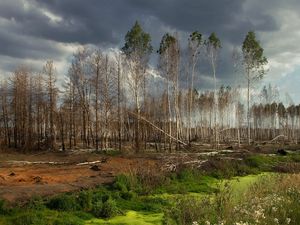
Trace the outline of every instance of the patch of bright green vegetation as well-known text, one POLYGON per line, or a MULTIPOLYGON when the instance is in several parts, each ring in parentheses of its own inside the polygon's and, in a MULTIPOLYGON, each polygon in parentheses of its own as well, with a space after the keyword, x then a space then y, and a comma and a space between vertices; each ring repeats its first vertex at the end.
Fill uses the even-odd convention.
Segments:
POLYGON ((217 190, 215 188, 215 184, 217 181, 217 179, 213 177, 204 175, 199 172, 200 171, 186 169, 181 171, 177 174, 173 174, 169 177, 167 179, 164 184, 157 187, 153 192, 155 194, 160 194, 164 193, 173 194, 184 194, 193 192, 194 193, 212 193, 217 190))
POLYGON ((113 218, 108 220, 100 219, 93 219, 84 223, 87 225, 109 224, 122 225, 157 225, 162 224, 163 214, 164 213, 149 213, 133 211, 128 211, 126 214, 121 216, 117 216, 113 218))
POLYGON ((186 207, 190 207, 194 204, 203 209, 203 217, 208 213, 212 213, 212 221, 217 221, 219 215, 223 215, 226 211, 227 203, 231 199, 238 202, 251 185, 271 173, 277 165, 282 163, 299 162, 300 156, 297 152, 286 156, 272 155, 254 155, 246 157, 244 160, 235 160, 213 159, 205 170, 183 169, 176 173, 171 173, 166 176, 163 174, 155 174, 143 173, 136 175, 123 175, 117 176, 115 181, 112 185, 103 186, 90 190, 83 191, 58 195, 48 198, 42 198, 38 197, 34 198, 23 207, 9 208, 4 201, 0 201, 0 224, 9 225, 30 225, 28 224, 65 225, 98 224, 160 224, 163 222, 166 224, 181 224, 178 219, 182 216, 191 218, 195 215, 199 215, 197 211, 189 211, 187 215, 183 215, 182 212, 186 207), (208 207, 214 207, 212 210, 208 207))
POLYGON ((17 209, 5 215, 0 217, 1 224, 6 225, 62 225, 82 225, 86 219, 90 219, 92 217, 88 215, 84 215, 84 213, 80 212, 75 213, 64 212, 60 212, 52 210, 45 209, 43 210, 31 210, 17 209))
POLYGON ((240 200, 244 193, 246 193, 251 186, 257 182, 267 177, 271 177, 275 174, 266 172, 256 175, 249 175, 241 177, 235 177, 229 180, 225 180, 221 181, 221 184, 219 189, 224 189, 224 187, 226 184, 230 185, 231 193, 233 200, 240 200))
POLYGON ((280 175, 262 175, 255 177, 247 175, 247 179, 240 182, 243 184, 250 182, 244 193, 238 200, 233 197, 235 193, 235 188, 230 185, 225 184, 211 197, 207 196, 207 198, 198 199, 185 195, 179 198, 175 199, 174 204, 170 207, 166 208, 164 212, 164 224, 206 224, 222 224, 226 225, 237 224, 289 224, 298 225, 300 217, 300 204, 299 206, 300 197, 299 184, 300 178, 299 174, 288 174, 280 175))

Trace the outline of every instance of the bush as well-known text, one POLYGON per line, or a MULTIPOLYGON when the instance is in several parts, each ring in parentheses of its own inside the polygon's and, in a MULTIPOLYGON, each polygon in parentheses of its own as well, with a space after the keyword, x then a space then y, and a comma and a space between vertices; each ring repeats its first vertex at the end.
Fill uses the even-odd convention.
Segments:
POLYGON ((93 205, 92 202, 92 193, 89 191, 83 191, 81 192, 80 192, 77 200, 80 206, 80 208, 84 210, 85 211, 89 211, 91 210, 93 205))
POLYGON ((35 196, 37 197, 34 197, 31 199, 30 200, 26 206, 28 209, 39 210, 45 209, 47 207, 45 207, 43 199, 39 196, 35 196))
POLYGON ((119 212, 118 208, 117 207, 116 202, 114 200, 108 199, 107 201, 103 203, 102 210, 102 217, 107 218, 113 217, 114 216, 118 214, 119 212))
POLYGON ((6 204, 4 200, 0 199, 0 215, 3 215, 7 213, 8 211, 6 207, 6 204))
POLYGON ((81 208, 77 201, 76 200, 75 196, 66 194, 52 198, 47 204, 47 207, 50 209, 64 211, 73 211, 78 210, 81 208))
POLYGON ((115 201, 111 199, 106 200, 104 203, 100 201, 93 204, 92 214, 96 217, 101 218, 99 217, 105 218, 109 218, 114 216, 118 214, 119 214, 120 210, 118 209, 115 201))
POLYGON ((131 191, 123 191, 120 193, 120 197, 126 200, 130 200, 135 197, 135 193, 131 191))
POLYGON ((95 202, 93 205, 92 211, 91 211, 94 216, 98 218, 102 217, 102 211, 103 205, 102 201, 97 201, 99 202, 95 202))
POLYGON ((125 192, 129 190, 130 190, 130 182, 128 178, 128 176, 124 175, 118 175, 115 180, 114 185, 113 183, 113 188, 117 190, 125 192))

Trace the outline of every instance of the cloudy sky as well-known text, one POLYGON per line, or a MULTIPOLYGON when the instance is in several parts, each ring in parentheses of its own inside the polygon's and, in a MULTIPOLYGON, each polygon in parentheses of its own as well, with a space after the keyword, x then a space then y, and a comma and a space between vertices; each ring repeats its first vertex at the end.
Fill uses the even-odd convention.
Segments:
MULTIPOLYGON (((65 75, 73 53, 81 45, 101 46, 103 48, 119 47, 123 45, 124 36, 136 20, 140 21, 144 29, 151 34, 154 48, 158 48, 159 41, 165 32, 177 32, 183 41, 191 31, 198 30, 206 36, 215 31, 220 38, 223 46, 217 71, 219 84, 229 84, 236 80, 237 75, 232 73, 231 52, 234 46, 240 46, 248 30, 256 30, 257 36, 265 50, 265 54, 269 60, 269 71, 263 82, 278 86, 282 93, 288 92, 296 104, 300 102, 300 0, 294 0, 150 0, 39 0, 0 0, 0 71, 2 76, 7 76, 15 69, 17 65, 24 64, 28 65, 34 69, 41 69, 46 60, 50 59, 54 60, 59 76, 65 75)), ((211 86, 211 80, 209 75, 204 72, 200 75, 199 84, 202 88, 211 86)))

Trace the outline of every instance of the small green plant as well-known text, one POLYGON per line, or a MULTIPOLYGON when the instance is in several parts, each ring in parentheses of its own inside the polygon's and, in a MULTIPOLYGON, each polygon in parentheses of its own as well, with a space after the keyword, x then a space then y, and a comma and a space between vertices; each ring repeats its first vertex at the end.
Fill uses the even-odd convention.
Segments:
POLYGON ((78 210, 81 208, 79 203, 76 200, 75 196, 74 195, 66 194, 62 194, 64 195, 57 196, 53 198, 51 198, 47 204, 46 204, 49 209, 64 211, 73 211, 78 210))
POLYGON ((102 211, 103 205, 102 201, 98 201, 94 203, 92 209, 92 211, 91 211, 94 216, 98 218, 102 217, 102 211))
POLYGON ((79 204, 81 209, 85 211, 89 211, 91 210, 93 205, 92 202, 92 193, 89 191, 81 191, 78 196, 77 200, 79 204))
POLYGON ((34 210, 42 210, 46 208, 45 204, 44 203, 44 199, 43 201, 42 197, 38 196, 36 196, 31 199, 29 201, 26 206, 26 208, 34 210))
POLYGON ((108 199, 108 200, 104 202, 102 207, 101 216, 105 218, 109 218, 114 216, 118 214, 119 214, 119 210, 118 209, 115 201, 111 199, 108 199))
POLYGON ((92 213, 95 217, 100 218, 109 218, 119 214, 120 212, 120 211, 117 206, 115 201, 111 199, 108 199, 108 200, 104 202, 100 201, 96 202, 93 206, 92 213))

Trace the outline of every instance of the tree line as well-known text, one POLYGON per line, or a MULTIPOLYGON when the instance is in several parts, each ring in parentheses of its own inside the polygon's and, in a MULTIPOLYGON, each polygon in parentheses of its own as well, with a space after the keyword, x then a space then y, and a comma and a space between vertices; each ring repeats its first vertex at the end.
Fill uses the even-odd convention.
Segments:
POLYGON ((25 66, 19 66, 11 75, 2 81, 0 89, 1 96, 0 103, 0 137, 2 148, 14 148, 22 150, 40 150, 44 149, 61 150, 80 148, 93 148, 97 150, 112 148, 119 149, 133 149, 137 152, 149 148, 159 151, 171 151, 190 146, 194 142, 208 143, 217 148, 222 143, 250 144, 256 141, 267 141, 281 135, 290 141, 298 142, 299 132, 300 106, 291 105, 287 107, 282 103, 278 103, 269 89, 265 87, 262 91, 262 103, 251 104, 251 92, 254 83, 261 79, 266 73, 267 60, 254 32, 248 32, 239 51, 233 51, 232 65, 239 73, 244 75, 247 92, 246 102, 240 97, 242 92, 241 84, 232 87, 218 86, 216 77, 218 73, 218 57, 222 47, 219 39, 214 32, 206 40, 200 32, 194 30, 189 37, 187 54, 183 54, 177 34, 165 33, 155 54, 158 54, 158 64, 156 70, 160 78, 154 78, 149 71, 149 61, 154 50, 151 44, 151 36, 136 22, 125 36, 125 42, 120 51, 110 52, 99 49, 80 48, 74 53, 65 81, 58 85, 54 61, 47 61, 39 73, 34 72, 25 66), (214 82, 214 90, 200 91, 196 84, 203 57, 206 58, 211 70, 211 75, 214 82), (150 84, 150 79, 160 79, 161 89, 157 94, 150 84), (184 88, 182 82, 187 84, 184 88))

